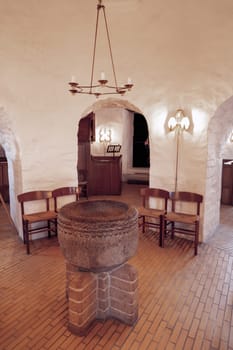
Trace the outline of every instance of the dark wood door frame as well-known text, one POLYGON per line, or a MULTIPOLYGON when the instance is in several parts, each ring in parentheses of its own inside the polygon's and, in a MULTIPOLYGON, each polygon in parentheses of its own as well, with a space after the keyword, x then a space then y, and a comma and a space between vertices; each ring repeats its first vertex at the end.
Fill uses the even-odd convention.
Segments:
POLYGON ((223 159, 222 170, 222 185, 221 200, 221 204, 228 205, 233 205, 233 159, 223 159))

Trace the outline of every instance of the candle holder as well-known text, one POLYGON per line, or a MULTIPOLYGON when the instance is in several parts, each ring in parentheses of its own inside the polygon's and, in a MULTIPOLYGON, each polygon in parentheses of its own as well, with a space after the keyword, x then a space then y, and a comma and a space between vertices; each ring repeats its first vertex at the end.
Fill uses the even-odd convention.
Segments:
POLYGON ((128 83, 124 85, 127 90, 130 91, 133 86, 133 84, 132 83, 128 83))
POLYGON ((106 85, 108 81, 109 80, 103 79, 101 79, 97 81, 101 84, 99 85, 106 85))

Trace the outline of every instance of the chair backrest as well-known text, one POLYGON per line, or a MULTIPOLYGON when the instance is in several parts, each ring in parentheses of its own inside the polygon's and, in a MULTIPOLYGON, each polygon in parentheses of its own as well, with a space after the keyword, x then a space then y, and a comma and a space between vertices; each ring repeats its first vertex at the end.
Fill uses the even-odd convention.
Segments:
POLYGON ((48 212, 49 208, 49 199, 52 198, 52 192, 50 191, 39 190, 37 191, 31 191, 19 194, 17 197, 17 198, 21 205, 22 215, 23 215, 25 211, 24 207, 24 203, 27 202, 41 200, 45 200, 46 202, 46 209, 48 212))
POLYGON ((199 215, 200 213, 200 204, 201 204, 203 200, 203 196, 199 194, 191 192, 179 191, 175 192, 170 192, 169 197, 172 201, 172 211, 175 211, 176 209, 176 203, 179 202, 186 202, 195 203, 196 205, 196 214, 199 215))
POLYGON ((142 197, 142 203, 144 208, 150 207, 150 203, 149 202, 151 198, 157 199, 161 199, 163 200, 161 206, 162 204, 163 209, 167 210, 167 204, 169 196, 169 192, 167 190, 156 188, 147 188, 149 187, 140 189, 140 194, 142 197))
POLYGON ((72 195, 76 197, 76 201, 80 200, 79 199, 80 190, 79 187, 78 187, 72 186, 74 187, 64 187, 58 188, 52 191, 52 196, 54 199, 54 208, 56 212, 58 209, 58 203, 57 199, 60 197, 68 196, 72 195))

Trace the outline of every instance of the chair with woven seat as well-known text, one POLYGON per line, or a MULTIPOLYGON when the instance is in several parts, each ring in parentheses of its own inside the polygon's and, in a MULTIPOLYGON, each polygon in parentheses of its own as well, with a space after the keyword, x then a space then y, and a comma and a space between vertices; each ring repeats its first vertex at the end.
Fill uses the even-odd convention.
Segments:
POLYGON ((17 197, 19 202, 21 206, 22 222, 23 230, 23 236, 24 244, 26 244, 26 248, 27 254, 30 254, 30 235, 41 232, 48 232, 48 237, 51 238, 51 232, 57 234, 56 228, 56 224, 57 216, 56 212, 50 209, 50 200, 52 197, 52 191, 30 191, 18 195, 17 197), (38 207, 42 207, 42 210, 38 211, 38 207))
POLYGON ((142 206, 138 208, 139 216, 138 215, 139 223, 139 227, 141 227, 144 234, 146 227, 158 229, 159 233, 159 244, 162 248, 164 245, 164 234, 163 236, 164 228, 164 216, 167 211, 167 205, 169 196, 169 192, 163 189, 153 188, 143 188, 140 190, 140 194, 142 197, 142 206))
POLYGON ((171 233, 171 237, 174 238, 175 233, 191 236, 194 242, 194 253, 196 256, 198 251, 199 237, 200 208, 200 206, 203 200, 203 196, 199 194, 191 192, 177 191, 179 192, 170 192, 169 198, 170 198, 172 204, 171 207, 171 211, 167 212, 164 218, 166 223, 164 233, 171 233))
POLYGON ((78 187, 72 186, 74 187, 63 187, 57 188, 52 191, 52 196, 54 200, 54 208, 55 212, 58 212, 61 207, 61 205, 68 204, 66 203, 73 201, 78 201, 79 199, 80 191, 81 191, 79 187, 78 187), (64 198, 59 202, 59 198, 62 197, 64 198))

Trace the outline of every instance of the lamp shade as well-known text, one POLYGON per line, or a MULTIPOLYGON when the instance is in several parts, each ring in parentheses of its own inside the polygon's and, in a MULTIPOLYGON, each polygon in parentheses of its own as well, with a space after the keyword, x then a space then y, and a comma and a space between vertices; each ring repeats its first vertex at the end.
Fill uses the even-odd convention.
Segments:
POLYGON ((106 142, 110 143, 111 141, 111 129, 105 128, 101 128, 99 131, 99 142, 106 142))
POLYGON ((168 127, 170 130, 174 130, 177 125, 177 119, 175 117, 171 117, 170 119, 169 117, 168 123, 168 127))
POLYGON ((177 128, 184 130, 188 130, 190 126, 190 120, 188 116, 185 116, 184 112, 182 109, 178 109, 175 114, 175 116, 169 118, 168 123, 168 127, 170 130, 171 131, 177 128))
POLYGON ((181 128, 185 130, 188 130, 190 126, 190 121, 188 117, 186 116, 181 119, 181 123, 179 124, 181 124, 181 128))

